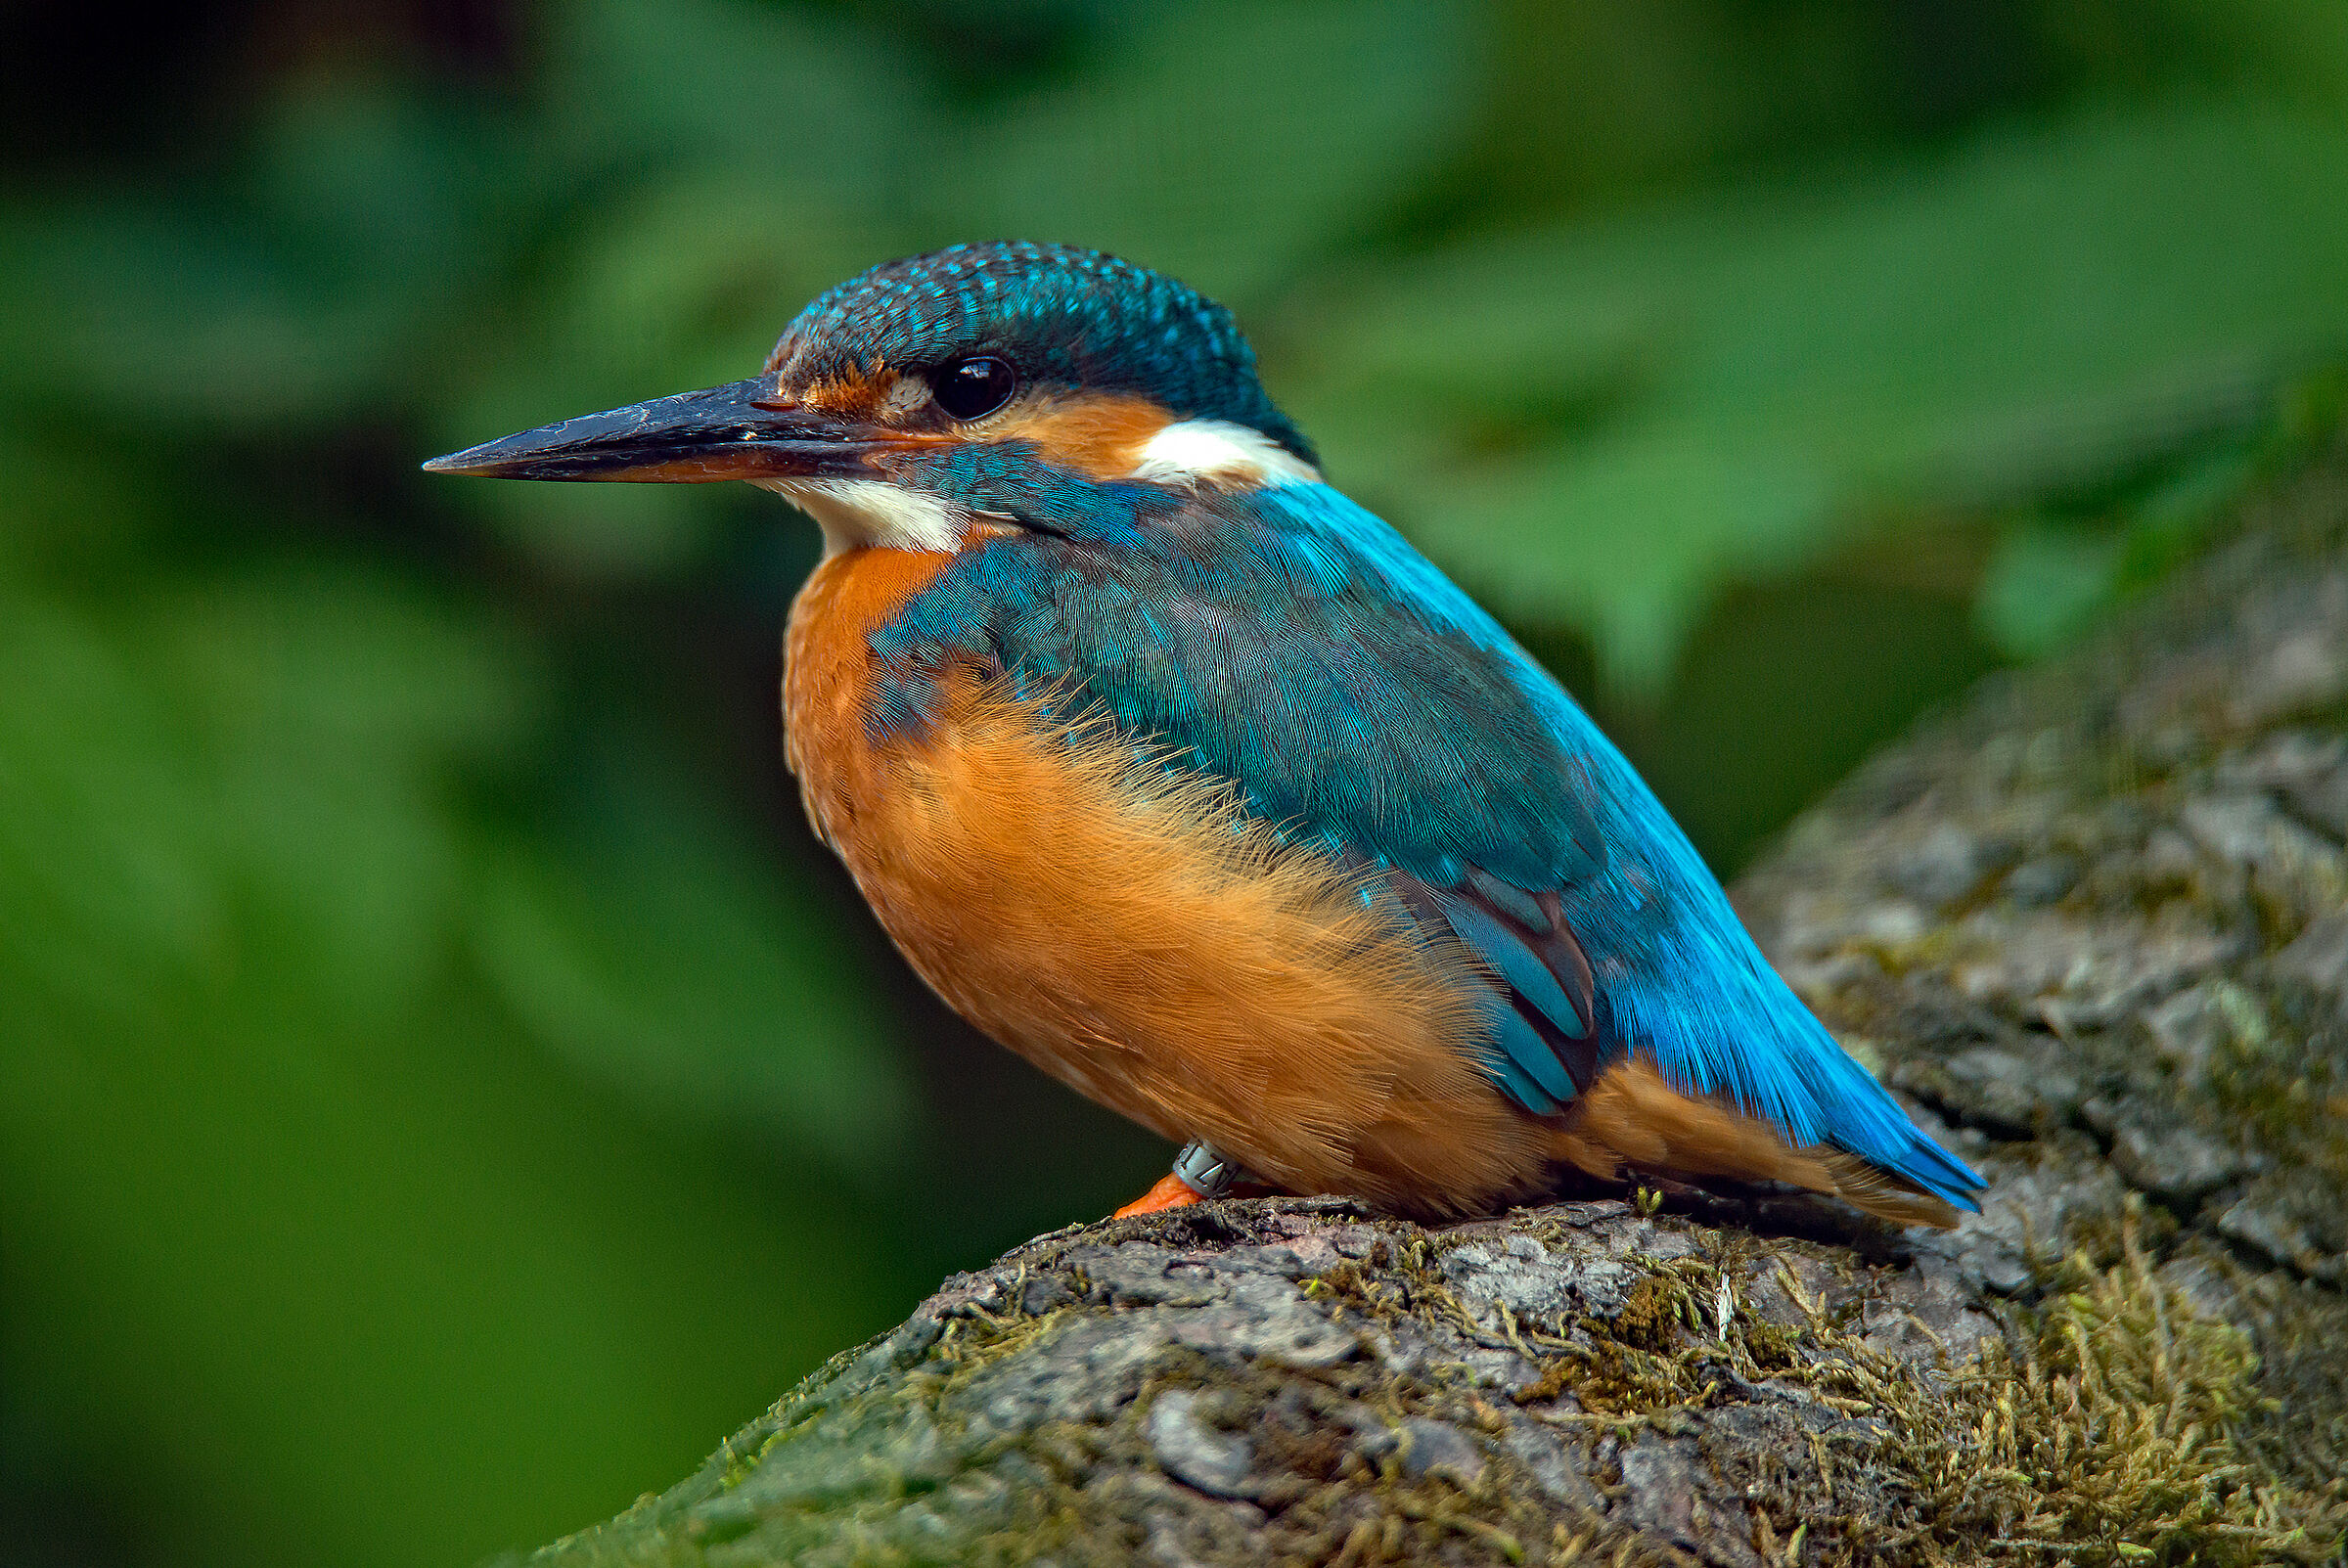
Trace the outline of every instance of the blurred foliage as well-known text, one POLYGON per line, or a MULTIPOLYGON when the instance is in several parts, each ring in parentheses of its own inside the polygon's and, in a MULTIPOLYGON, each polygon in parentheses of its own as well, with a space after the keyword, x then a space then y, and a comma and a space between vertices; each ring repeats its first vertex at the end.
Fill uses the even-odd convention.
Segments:
POLYGON ((1592 702, 1724 868, 1868 747, 1993 661, 2047 652, 2196 546, 2207 518, 2330 408, 2348 336, 2348 10, 2333 0, 1312 0, 1298 5, 587 0, 576 6, 209 7, 132 30, 95 10, 12 10, 0 29, 0 1555, 17 1561, 449 1563, 598 1517, 681 1470, 798 1370, 893 1318, 941 1271, 1045 1226, 1098 1213, 1163 1157, 962 1032, 911 985, 798 823, 775 756, 774 632, 813 545, 770 500, 734 488, 429 483, 416 459, 551 418, 740 377, 807 296, 877 259, 958 239, 1019 236, 1104 245, 1179 274, 1237 307, 1332 471, 1501 609, 1592 702))
POLYGON ((1467 246, 1383 269, 1307 384, 1307 426, 1371 455, 1358 483, 1387 496, 1429 550, 1517 619, 1566 618, 1595 638, 1603 671, 1651 692, 1664 684, 1682 641, 1723 583, 1799 565, 1850 531, 1887 526, 1923 508, 1982 513, 2046 503, 2162 465, 2211 439, 2262 423, 2278 386, 2348 338, 2348 141, 2329 120, 2197 105, 2090 112, 2051 127, 1994 135, 1915 167, 1744 187, 1467 246))

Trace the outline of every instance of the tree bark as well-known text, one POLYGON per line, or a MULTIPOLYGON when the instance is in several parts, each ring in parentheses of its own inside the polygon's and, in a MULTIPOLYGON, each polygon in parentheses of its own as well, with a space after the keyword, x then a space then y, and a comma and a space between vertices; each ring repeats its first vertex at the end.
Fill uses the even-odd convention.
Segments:
POLYGON ((819 1370, 679 1487, 531 1559, 552 1564, 1654 1562, 2313 1562, 2337 1557, 2348 1504, 2348 454, 2333 448, 2247 501, 2227 543, 2060 664, 1994 680, 1856 776, 1800 823, 1738 899, 1768 953, 1833 1029, 1992 1182, 1982 1215, 1950 1233, 1893 1232, 1814 1198, 1637 1192, 1429 1230, 1331 1200, 1240 1200, 1052 1233, 947 1283, 895 1331, 819 1370))

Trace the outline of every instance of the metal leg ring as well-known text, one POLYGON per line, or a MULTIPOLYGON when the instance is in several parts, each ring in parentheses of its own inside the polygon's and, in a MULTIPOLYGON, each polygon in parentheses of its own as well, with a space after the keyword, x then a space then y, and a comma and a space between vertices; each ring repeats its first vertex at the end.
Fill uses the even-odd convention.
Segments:
POLYGON ((1202 1142, 1193 1141, 1185 1146, 1173 1163, 1172 1173, 1203 1198, 1214 1199, 1226 1195, 1234 1187, 1249 1180, 1245 1171, 1202 1142))

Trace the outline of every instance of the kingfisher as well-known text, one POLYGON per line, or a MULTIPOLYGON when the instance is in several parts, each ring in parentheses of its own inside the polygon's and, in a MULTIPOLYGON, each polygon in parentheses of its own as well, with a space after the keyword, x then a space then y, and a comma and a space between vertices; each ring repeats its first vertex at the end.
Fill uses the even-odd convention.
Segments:
POLYGON ((1619 750, 1514 639, 1390 526, 1325 481, 1314 447, 1268 394, 1230 311, 1158 272, 1087 247, 988 242, 880 264, 813 300, 750 379, 562 421, 430 461, 428 471, 542 480, 752 483, 785 497, 821 529, 824 554, 789 612, 783 685, 786 749, 809 817, 913 968, 977 1028, 1087 1096, 1185 1147, 1172 1173, 1119 1215, 1176 1207, 1248 1185, 1297 1194, 1346 1194, 1422 1220, 1485 1213, 1594 1182, 1792 1187, 1834 1195, 1895 1224, 1953 1225, 1986 1184, 1919 1128, 1772 970, 1690 841, 1619 750))

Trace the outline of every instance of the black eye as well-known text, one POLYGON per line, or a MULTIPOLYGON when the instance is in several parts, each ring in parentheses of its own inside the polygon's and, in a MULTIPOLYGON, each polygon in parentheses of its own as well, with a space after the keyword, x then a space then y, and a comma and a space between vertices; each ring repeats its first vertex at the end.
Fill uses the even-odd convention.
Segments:
POLYGON ((1012 397, 1017 381, 1011 367, 1001 359, 990 356, 975 356, 947 367, 933 379, 933 392, 938 405, 952 418, 965 421, 980 419, 1001 409, 1012 397))

